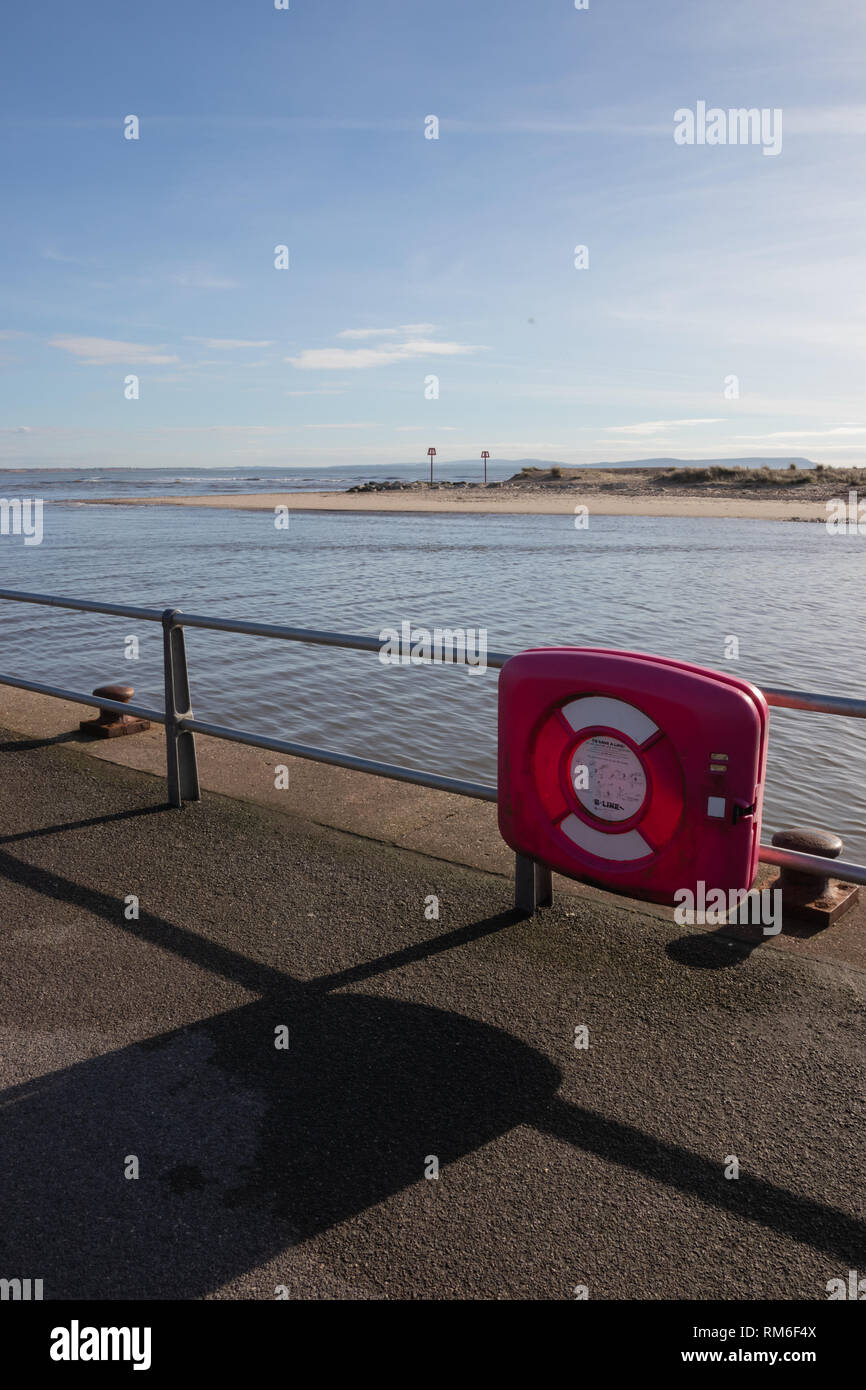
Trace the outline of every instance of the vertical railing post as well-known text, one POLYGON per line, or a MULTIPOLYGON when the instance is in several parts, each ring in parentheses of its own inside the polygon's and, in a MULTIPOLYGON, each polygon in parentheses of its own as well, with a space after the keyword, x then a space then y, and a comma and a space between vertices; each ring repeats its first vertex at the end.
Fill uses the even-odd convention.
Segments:
POLYGON ((551 869, 546 865, 538 862, 518 852, 515 857, 515 909, 532 917, 539 907, 551 906, 552 902, 552 884, 551 869))
POLYGON ((535 867, 535 877, 536 907, 550 907, 553 902, 552 875, 550 866, 536 862, 535 867))
POLYGON ((185 801, 198 801, 200 797, 194 734, 178 727, 179 720, 192 717, 190 693, 183 628, 174 622, 179 609, 166 609, 162 614, 165 692, 167 780, 169 805, 181 808, 185 801))

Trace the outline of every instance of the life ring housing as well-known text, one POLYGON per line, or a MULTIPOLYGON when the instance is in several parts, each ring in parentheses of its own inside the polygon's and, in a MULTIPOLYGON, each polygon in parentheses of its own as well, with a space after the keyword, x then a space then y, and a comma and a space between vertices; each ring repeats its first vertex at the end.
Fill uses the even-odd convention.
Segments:
POLYGON ((757 869, 769 717, 765 697, 747 681, 697 666, 645 654, 586 648, 544 648, 527 651, 508 661, 501 671, 499 693, 499 826, 504 839, 515 850, 569 875, 638 897, 671 903, 680 888, 750 888, 757 869))

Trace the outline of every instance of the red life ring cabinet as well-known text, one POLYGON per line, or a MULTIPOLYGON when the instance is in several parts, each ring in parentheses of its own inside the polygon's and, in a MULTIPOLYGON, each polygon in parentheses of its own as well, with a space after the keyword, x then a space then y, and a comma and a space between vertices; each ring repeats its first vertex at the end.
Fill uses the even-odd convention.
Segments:
POLYGON ((501 670, 499 692, 499 827, 512 849, 567 875, 634 896, 668 903, 683 888, 748 889, 757 870, 769 713, 763 694, 747 681, 697 666, 644 654, 587 648, 557 648, 528 650, 509 660, 501 670))

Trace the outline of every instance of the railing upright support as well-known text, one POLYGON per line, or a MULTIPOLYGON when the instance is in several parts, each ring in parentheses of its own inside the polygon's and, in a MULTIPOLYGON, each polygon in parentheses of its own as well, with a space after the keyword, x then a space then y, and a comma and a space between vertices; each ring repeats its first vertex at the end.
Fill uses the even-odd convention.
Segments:
POLYGON ((524 855, 517 853, 515 857, 515 909, 532 917, 538 908, 552 905, 552 881, 550 868, 546 865, 539 863, 524 855))
POLYGON ((192 717, 184 631, 173 621, 180 610, 167 608, 162 614, 165 692, 167 781, 169 805, 181 808, 185 801, 199 801, 200 796, 194 733, 178 727, 179 720, 192 717))

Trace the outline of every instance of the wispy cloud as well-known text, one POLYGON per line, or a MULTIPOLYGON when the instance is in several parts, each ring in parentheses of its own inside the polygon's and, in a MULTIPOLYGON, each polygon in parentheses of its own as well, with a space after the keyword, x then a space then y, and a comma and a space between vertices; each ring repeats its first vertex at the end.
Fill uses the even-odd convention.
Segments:
POLYGON ((834 106, 821 108, 786 108, 784 114, 785 134, 811 134, 862 135, 866 134, 866 104, 834 106))
MULTIPOLYGON (((761 444, 762 452, 770 453, 778 450, 784 457, 799 452, 805 453, 814 447, 808 440, 808 435, 805 439, 799 440, 795 438, 784 443, 774 442, 767 440, 761 444)), ((866 449, 866 445, 861 441, 849 443, 822 443, 819 447, 820 456, 833 452, 851 452, 862 457, 866 449)))
POLYGON ((854 425, 845 425, 823 430, 801 430, 777 431, 764 434, 746 435, 738 435, 734 437, 741 440, 763 441, 814 438, 830 438, 836 436, 866 435, 866 426, 854 425))
POLYGON ((481 347, 457 342, 420 338, 392 344, 388 343, 377 347, 353 349, 337 348, 307 349, 296 356, 285 359, 294 367, 306 370, 361 370, 383 366, 407 360, 437 356, 455 356, 466 355, 485 350, 481 347))
POLYGON ((435 324, 422 323, 418 324, 403 325, 395 328, 375 328, 349 329, 343 330, 337 334, 338 338, 362 340, 380 336, 411 336, 424 335, 435 332, 435 324))
POLYGON ((62 264, 81 265, 88 265, 93 263, 92 260, 86 260, 57 251, 54 247, 48 246, 43 249, 41 253, 44 259, 62 264))
POLYGON ((225 338, 187 337, 186 341, 196 342, 212 350, 226 350, 260 348, 268 347, 273 345, 273 340, 244 340, 225 338))
POLYGON ((286 396, 294 398, 302 398, 320 396, 338 396, 346 394, 343 390, 335 388, 318 388, 307 390, 291 390, 284 393, 286 396))
POLYGON ((177 363, 179 357, 161 352, 162 345, 155 346, 94 337, 56 337, 50 340, 50 346, 66 351, 87 365, 142 364, 160 365, 177 363))
POLYGON ((634 436, 651 436, 659 434, 672 427, 725 423, 721 416, 711 418, 700 418, 665 420, 645 422, 624 426, 605 427, 604 432, 634 436))
POLYGON ((241 286, 239 282, 207 271, 194 269, 190 271, 175 272, 168 277, 170 282, 182 288, 225 290, 237 289, 241 286))

